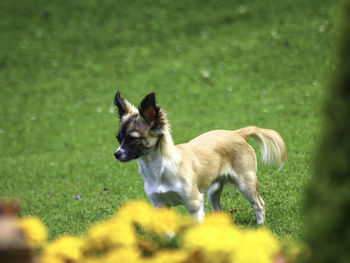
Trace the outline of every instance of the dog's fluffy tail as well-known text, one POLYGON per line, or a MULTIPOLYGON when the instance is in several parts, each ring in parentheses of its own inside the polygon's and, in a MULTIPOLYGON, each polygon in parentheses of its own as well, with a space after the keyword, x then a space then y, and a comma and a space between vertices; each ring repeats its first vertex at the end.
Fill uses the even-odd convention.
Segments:
POLYGON ((250 136, 259 144, 262 155, 262 159, 265 164, 279 165, 278 171, 283 167, 286 157, 286 147, 284 142, 279 133, 273 130, 269 129, 264 129, 253 126, 249 126, 238 130, 237 131, 241 136, 247 140, 250 136))

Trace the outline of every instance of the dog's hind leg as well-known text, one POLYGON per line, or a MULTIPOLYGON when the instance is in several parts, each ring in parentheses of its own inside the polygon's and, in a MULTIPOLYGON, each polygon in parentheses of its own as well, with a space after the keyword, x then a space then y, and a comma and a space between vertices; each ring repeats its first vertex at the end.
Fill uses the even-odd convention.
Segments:
POLYGON ((249 172, 241 173, 238 180, 235 181, 239 190, 248 200, 251 204, 253 208, 255 211, 257 223, 260 224, 264 222, 265 218, 265 204, 259 193, 258 188, 258 184, 256 174, 253 170, 249 172))
POLYGON ((218 180, 216 181, 214 181, 210 186, 207 191, 207 195, 209 202, 211 206, 212 211, 220 211, 221 209, 220 200, 220 196, 223 189, 224 183, 218 180))

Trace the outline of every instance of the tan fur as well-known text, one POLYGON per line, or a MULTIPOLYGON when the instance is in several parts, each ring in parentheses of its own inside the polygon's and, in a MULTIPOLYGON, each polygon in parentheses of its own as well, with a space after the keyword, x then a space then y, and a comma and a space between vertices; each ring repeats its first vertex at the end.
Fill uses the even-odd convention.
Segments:
MULTIPOLYGON (((251 146, 245 141, 250 137, 256 139, 260 147, 266 151, 267 156, 262 156, 266 164, 279 163, 282 167, 286 157, 286 151, 284 143, 279 134, 273 130, 262 129, 252 126, 234 131, 222 130, 216 130, 205 133, 193 139, 189 142, 185 144, 180 144, 173 147, 171 151, 176 154, 176 150, 182 155, 180 169, 185 174, 191 174, 195 177, 200 191, 204 191, 220 176, 226 175, 228 170, 233 169, 238 175, 245 171, 251 171, 256 172, 256 160, 255 153, 251 146)), ((165 148, 170 152, 172 141, 161 142, 160 148, 165 148)))
MULTIPOLYGON (((167 155, 180 156, 180 161, 178 161, 178 169, 176 173, 178 180, 187 182, 187 184, 192 186, 190 191, 188 191, 185 202, 190 212, 194 214, 199 210, 203 200, 202 193, 209 189, 213 182, 222 180, 235 183, 239 189, 251 203, 257 214, 258 223, 263 223, 265 216, 265 204, 259 193, 256 175, 257 169, 256 157, 253 148, 245 141, 250 137, 254 138, 258 143, 262 151, 262 155, 263 161, 267 164, 279 164, 281 169, 286 157, 286 150, 284 142, 278 133, 273 130, 259 128, 251 126, 234 131, 222 130, 216 130, 205 133, 197 137, 185 144, 173 145, 172 140, 161 140, 160 149, 166 149, 167 155)), ((170 134, 164 134, 165 138, 171 138, 170 134)), ((201 220, 201 215, 195 216, 197 220, 201 220)), ((213 210, 220 210, 214 207, 213 210)))
POLYGON ((126 112, 122 118, 121 122, 122 121, 123 121, 127 119, 132 115, 134 114, 138 114, 138 112, 137 108, 126 100, 124 98, 123 104, 124 102, 124 108, 126 112))

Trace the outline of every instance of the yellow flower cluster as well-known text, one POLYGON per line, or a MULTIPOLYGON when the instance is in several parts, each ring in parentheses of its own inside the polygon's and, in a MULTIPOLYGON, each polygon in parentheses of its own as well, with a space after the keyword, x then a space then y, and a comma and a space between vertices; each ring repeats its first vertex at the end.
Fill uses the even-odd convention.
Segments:
POLYGON ((236 262, 238 263, 259 262, 263 263, 268 262, 272 262, 280 250, 280 246, 278 241, 267 229, 263 228, 255 230, 246 230, 234 227, 230 221, 230 219, 227 215, 218 213, 207 216, 203 224, 197 225, 186 231, 183 237, 183 247, 187 250, 196 255, 200 262, 236 262))
POLYGON ((41 261, 43 263, 55 263, 76 262, 80 262, 83 258, 83 252, 85 244, 85 240, 81 238, 73 236, 67 235, 63 235, 48 245, 45 249, 42 254, 41 261))
POLYGON ((16 226, 20 228, 25 236, 27 240, 30 247, 34 248, 34 249, 42 247, 45 243, 47 241, 48 233, 46 226, 37 218, 32 216, 28 216, 28 217, 21 218, 16 220, 15 222, 16 226))
POLYGON ((86 239, 88 246, 87 248, 91 250, 99 250, 104 251, 109 250, 114 248, 127 247, 131 247, 136 245, 136 238, 135 231, 133 225, 126 222, 117 218, 111 218, 101 223, 91 226, 88 230, 86 239))
POLYGON ((180 230, 192 223, 191 219, 184 216, 180 217, 180 215, 173 210, 168 208, 161 208, 155 209, 148 203, 144 201, 133 201, 127 203, 121 207, 121 209, 116 213, 116 217, 125 222, 133 223, 142 227, 145 231, 150 232, 157 235, 165 235, 163 234, 173 235, 177 234, 180 230))
MULTIPOLYGON (((187 216, 183 216, 171 209, 164 208, 155 209, 145 201, 132 201, 125 204, 117 211, 113 217, 92 226, 87 230, 86 234, 80 237, 65 235, 44 246, 41 255, 41 263, 99 263, 103 262, 158 263, 164 262, 171 263, 200 262, 247 263, 254 262, 261 263, 274 262, 276 258, 281 252, 281 245, 275 236, 265 228, 261 228, 253 230, 243 229, 234 226, 230 217, 222 213, 209 214, 202 224, 195 224, 187 216)), ((18 224, 23 230, 31 244, 35 247, 43 243, 47 236, 46 228, 39 227, 40 223, 32 218, 24 224, 25 218, 18 224)))

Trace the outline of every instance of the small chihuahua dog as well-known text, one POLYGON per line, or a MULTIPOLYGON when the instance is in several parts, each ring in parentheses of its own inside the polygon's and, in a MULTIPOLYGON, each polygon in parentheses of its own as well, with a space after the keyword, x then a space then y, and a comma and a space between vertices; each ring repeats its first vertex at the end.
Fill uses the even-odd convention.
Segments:
POLYGON ((278 164, 282 169, 286 156, 286 147, 281 137, 276 131, 252 126, 234 130, 214 130, 205 133, 184 144, 174 145, 166 114, 156 103, 155 94, 151 93, 142 100, 138 109, 121 97, 119 90, 115 96, 115 104, 118 109, 120 120, 120 125, 117 137, 120 146, 114 154, 119 161, 124 162, 136 159, 138 164, 138 169, 144 181, 144 189, 151 202, 155 207, 168 206, 174 206, 184 204, 195 220, 202 221, 204 217, 204 192, 206 192, 213 211, 221 211, 220 200, 220 195, 226 182, 234 183, 242 194, 247 198, 255 211, 258 225, 263 223, 265 218, 265 204, 259 193, 256 174, 257 170, 257 165, 255 153, 252 147, 247 143, 247 139, 251 137, 256 140, 261 149, 263 162, 267 164, 278 164))

